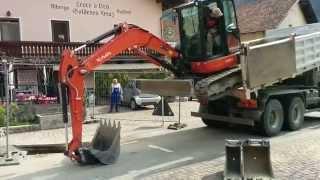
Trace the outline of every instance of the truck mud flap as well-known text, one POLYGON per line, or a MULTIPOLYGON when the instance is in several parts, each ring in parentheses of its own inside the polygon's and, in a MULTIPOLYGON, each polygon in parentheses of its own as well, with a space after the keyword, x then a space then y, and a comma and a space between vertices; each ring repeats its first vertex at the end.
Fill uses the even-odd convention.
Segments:
POLYGON ((244 142, 243 143, 243 174, 244 180, 268 180, 273 178, 274 176, 271 163, 270 152, 270 145, 269 141, 263 140, 250 139, 244 142))
POLYGON ((98 164, 98 163, 106 165, 112 164, 116 162, 120 154, 120 128, 121 130, 120 122, 116 126, 116 122, 113 122, 113 124, 109 121, 102 121, 101 120, 100 125, 95 134, 90 145, 88 147, 84 147, 79 149, 80 160, 79 164, 98 164))
POLYGON ((224 180, 242 180, 241 165, 241 141, 237 140, 227 140, 225 148, 226 154, 225 168, 224 175, 224 180))

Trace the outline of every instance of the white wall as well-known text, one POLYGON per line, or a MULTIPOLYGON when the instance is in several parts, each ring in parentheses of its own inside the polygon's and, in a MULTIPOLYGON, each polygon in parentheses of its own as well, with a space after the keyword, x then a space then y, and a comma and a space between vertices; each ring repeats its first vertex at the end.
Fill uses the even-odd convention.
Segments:
POLYGON ((297 1, 291 8, 288 13, 286 18, 279 24, 278 28, 282 28, 293 27, 304 25, 306 24, 306 20, 305 19, 302 11, 297 1))
POLYGON ((263 31, 259 31, 261 32, 246 33, 242 33, 240 36, 241 42, 246 42, 258 39, 260 39, 265 37, 265 35, 263 31))
POLYGON ((105 32, 113 27, 113 25, 125 21, 129 23, 138 25, 146 29, 159 36, 160 34, 160 18, 162 13, 161 4, 156 2, 156 0, 1 0, 0 11, 0 17, 6 17, 6 12, 11 11, 11 18, 19 18, 20 22, 21 40, 26 41, 52 41, 51 20, 64 20, 69 21, 70 31, 70 41, 85 41, 93 38, 100 34, 105 32), (78 14, 79 10, 91 11, 91 15, 84 15, 78 14), (100 9, 98 4, 103 4, 104 7, 100 6, 100 9), (54 4, 60 7, 53 8, 54 4))

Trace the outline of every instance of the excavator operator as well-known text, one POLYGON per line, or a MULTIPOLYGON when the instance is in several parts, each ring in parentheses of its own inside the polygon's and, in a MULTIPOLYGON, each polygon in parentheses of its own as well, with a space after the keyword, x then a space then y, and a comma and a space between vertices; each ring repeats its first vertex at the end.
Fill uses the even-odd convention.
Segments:
POLYGON ((212 3, 208 5, 208 14, 205 18, 206 25, 207 31, 207 55, 208 57, 213 56, 215 51, 219 51, 219 47, 221 46, 221 37, 219 33, 219 25, 220 19, 223 15, 223 14, 219 8, 218 8, 216 3, 212 3))

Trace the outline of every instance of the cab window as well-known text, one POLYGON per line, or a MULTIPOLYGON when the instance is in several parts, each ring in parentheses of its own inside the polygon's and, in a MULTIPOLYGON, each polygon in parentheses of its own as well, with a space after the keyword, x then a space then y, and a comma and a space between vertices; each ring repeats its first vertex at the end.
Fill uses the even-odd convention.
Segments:
POLYGON ((181 44, 183 53, 185 57, 189 59, 193 59, 201 57, 202 53, 201 48, 201 41, 199 23, 199 18, 198 7, 196 6, 190 6, 192 7, 188 7, 181 10, 182 28, 181 30, 182 40, 183 43, 181 44))
POLYGON ((240 38, 239 31, 237 25, 236 15, 234 7, 232 0, 224 0, 223 3, 224 11, 225 27, 227 44, 228 52, 229 53, 237 52, 239 50, 240 46, 240 38))

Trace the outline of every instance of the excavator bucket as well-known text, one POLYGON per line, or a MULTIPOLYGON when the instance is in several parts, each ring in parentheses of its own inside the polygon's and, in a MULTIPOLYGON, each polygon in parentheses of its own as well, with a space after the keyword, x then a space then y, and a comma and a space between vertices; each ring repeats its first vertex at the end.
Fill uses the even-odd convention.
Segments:
POLYGON ((98 163, 106 165, 112 164, 116 162, 119 156, 120 152, 120 131, 121 127, 119 122, 117 127, 115 120, 113 124, 109 121, 101 121, 99 126, 93 138, 91 143, 88 147, 80 148, 79 150, 80 160, 80 164, 96 164, 98 163))
POLYGON ((243 143, 243 165, 244 179, 247 180, 269 180, 273 178, 274 177, 271 163, 270 152, 270 145, 269 141, 264 140, 260 140, 250 139, 252 140, 248 140, 243 143))
POLYGON ((226 154, 225 168, 224 175, 224 180, 242 180, 241 165, 241 146, 242 142, 238 140, 228 140, 227 139, 225 148, 226 154))

